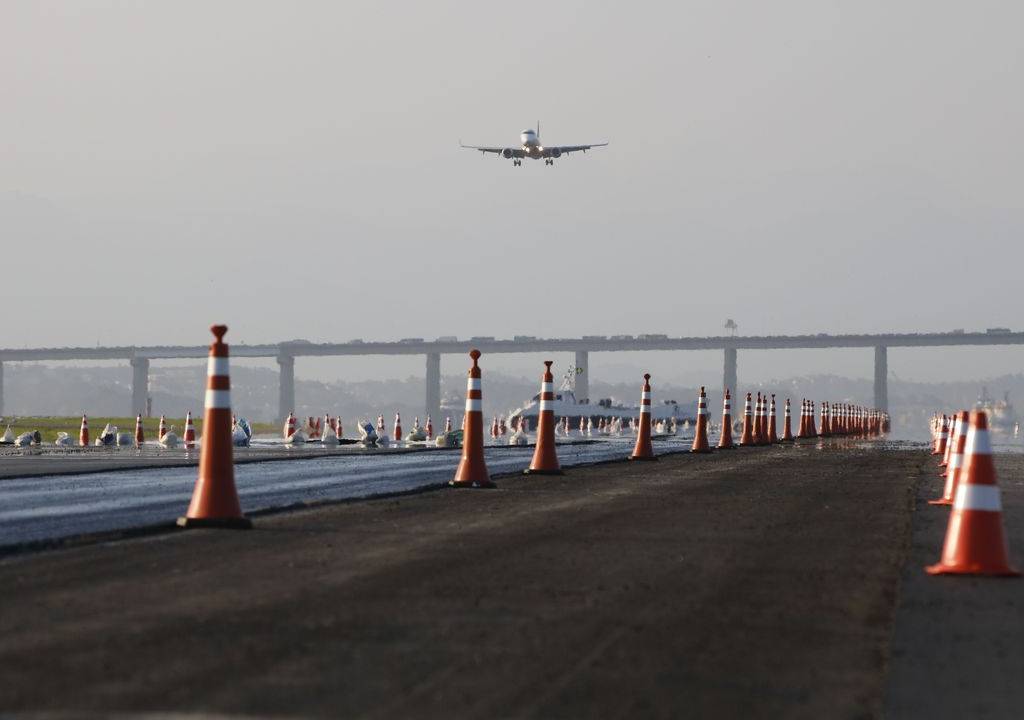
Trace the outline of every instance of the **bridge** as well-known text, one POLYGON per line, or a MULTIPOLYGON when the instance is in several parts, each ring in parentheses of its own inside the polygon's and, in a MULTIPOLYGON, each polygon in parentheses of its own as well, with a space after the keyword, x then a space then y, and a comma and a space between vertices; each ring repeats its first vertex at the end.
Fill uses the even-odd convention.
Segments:
MULTIPOLYGON (((583 370, 576 383, 577 396, 589 398, 589 354, 596 352, 718 350, 723 352, 723 388, 737 388, 738 351, 744 350, 816 349, 827 348, 874 348, 874 407, 888 411, 887 368, 889 348, 1024 345, 1024 333, 999 329, 983 332, 887 333, 880 334, 677 337, 664 335, 614 336, 585 336, 578 338, 544 338, 519 335, 509 341, 482 336, 462 340, 452 337, 443 337, 436 340, 411 339, 394 342, 313 343, 298 341, 253 345, 241 343, 231 344, 232 357, 257 358, 275 358, 279 366, 279 421, 288 415, 295 405, 295 360, 301 357, 376 355, 420 355, 425 357, 425 413, 440 418, 440 357, 445 354, 464 355, 470 347, 477 347, 483 354, 573 352, 576 366, 583 370)), ((25 361, 126 360, 133 368, 130 415, 145 411, 150 362, 168 359, 206 359, 208 346, 121 346, 18 349, 0 349, 0 415, 3 411, 3 363, 25 361)))

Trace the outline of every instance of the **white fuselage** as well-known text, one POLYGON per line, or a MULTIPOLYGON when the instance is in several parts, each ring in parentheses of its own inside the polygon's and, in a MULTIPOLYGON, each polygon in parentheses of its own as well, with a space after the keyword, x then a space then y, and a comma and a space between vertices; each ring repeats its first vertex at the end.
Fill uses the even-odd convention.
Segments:
POLYGON ((537 132, 532 129, 526 129, 521 134, 521 138, 522 150, 525 155, 534 159, 543 157, 543 147, 540 142, 537 132))

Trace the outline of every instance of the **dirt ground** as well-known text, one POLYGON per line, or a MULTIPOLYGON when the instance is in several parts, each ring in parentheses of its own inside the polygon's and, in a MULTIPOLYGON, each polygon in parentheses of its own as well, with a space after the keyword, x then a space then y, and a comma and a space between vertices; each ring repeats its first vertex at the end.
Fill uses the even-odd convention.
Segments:
MULTIPOLYGON (((0 564, 0 711, 152 712, 156 711, 239 713, 266 716, 467 717, 857 717, 882 715, 898 589, 908 552, 936 557, 941 543, 910 533, 919 482, 932 474, 932 460, 922 452, 807 446, 675 456, 650 464, 617 463, 568 471, 563 478, 501 478, 497 491, 447 490, 262 517, 251 532, 191 531, 8 558, 0 564)), ((981 583, 978 602, 990 597, 981 583)))

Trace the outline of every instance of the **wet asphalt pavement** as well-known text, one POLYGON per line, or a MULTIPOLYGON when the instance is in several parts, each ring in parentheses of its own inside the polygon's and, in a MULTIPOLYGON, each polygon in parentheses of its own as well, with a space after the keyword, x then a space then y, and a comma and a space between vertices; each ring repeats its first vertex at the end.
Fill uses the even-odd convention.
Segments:
MULTIPOLYGON (((83 535, 172 523, 186 511, 196 479, 195 456, 186 459, 184 452, 162 457, 128 450, 121 454, 59 455, 22 456, 17 459, 22 467, 32 468, 35 463, 62 470, 62 474, 0 479, 0 548, 83 535), (121 470, 95 471, 95 462, 100 468, 121 465, 121 470), (64 474, 78 468, 91 470, 83 474, 64 474), (154 463, 171 463, 170 467, 145 467, 154 463)), ((236 483, 244 512, 248 513, 289 506, 414 491, 446 484, 454 474, 462 450, 423 448, 414 451, 378 450, 367 453, 352 445, 342 449, 324 452, 312 447, 299 457, 276 448, 263 451, 268 461, 260 462, 260 449, 245 452, 246 462, 235 465, 236 483)), ((632 439, 624 438, 558 445, 563 466, 582 465, 626 457, 632 448, 632 439)), ((512 473, 527 468, 534 448, 497 446, 485 449, 491 473, 512 473)), ((685 450, 686 440, 673 438, 654 443, 657 453, 685 450)))

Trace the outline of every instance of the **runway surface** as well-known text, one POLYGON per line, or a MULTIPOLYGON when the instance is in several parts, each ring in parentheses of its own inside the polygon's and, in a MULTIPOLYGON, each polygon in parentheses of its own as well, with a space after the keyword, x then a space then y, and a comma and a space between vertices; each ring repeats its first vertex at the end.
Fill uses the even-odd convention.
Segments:
MULTIPOLYGON (((196 479, 195 459, 186 461, 183 453, 169 458, 181 467, 144 468, 152 459, 129 450, 119 457, 107 453, 99 457, 24 457, 21 464, 31 467, 33 461, 64 470, 83 466, 92 470, 96 461, 123 468, 115 471, 36 476, 0 480, 0 547, 173 522, 186 511, 196 479)), ((404 492, 442 485, 451 480, 462 450, 422 449, 410 452, 396 451, 362 452, 351 446, 340 451, 307 450, 307 459, 279 459, 289 454, 280 449, 267 451, 269 461, 259 462, 260 454, 248 453, 249 462, 236 465, 236 483, 245 513, 293 505, 404 492)), ((618 439, 559 445, 560 461, 566 466, 587 464, 626 457, 632 448, 632 439, 618 439)), ((487 463, 492 473, 512 473, 528 467, 533 447, 487 447, 487 463)), ((674 439, 655 442, 656 452, 678 451, 687 447, 684 440, 674 439)))

